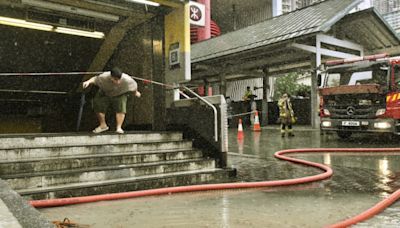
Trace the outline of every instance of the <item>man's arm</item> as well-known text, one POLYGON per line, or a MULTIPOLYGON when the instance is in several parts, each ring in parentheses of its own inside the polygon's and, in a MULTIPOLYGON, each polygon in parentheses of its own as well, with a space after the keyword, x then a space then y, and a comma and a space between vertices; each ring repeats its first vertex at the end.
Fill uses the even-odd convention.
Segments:
POLYGON ((96 77, 93 77, 88 80, 83 82, 83 89, 87 88, 89 85, 94 84, 95 78, 96 77))

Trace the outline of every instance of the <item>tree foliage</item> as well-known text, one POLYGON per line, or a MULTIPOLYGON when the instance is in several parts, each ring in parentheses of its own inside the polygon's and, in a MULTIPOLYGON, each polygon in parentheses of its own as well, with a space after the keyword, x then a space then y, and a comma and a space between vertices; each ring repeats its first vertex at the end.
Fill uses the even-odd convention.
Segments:
POLYGON ((310 96, 311 88, 310 86, 302 84, 299 84, 297 81, 299 77, 300 76, 296 73, 290 73, 286 75, 281 77, 276 78, 275 87, 274 100, 278 100, 282 95, 282 94, 287 93, 292 96, 299 96, 308 97, 310 96))
POLYGON ((297 96, 306 97, 310 97, 311 93, 311 86, 303 84, 298 84, 298 86, 297 90, 295 94, 297 96))

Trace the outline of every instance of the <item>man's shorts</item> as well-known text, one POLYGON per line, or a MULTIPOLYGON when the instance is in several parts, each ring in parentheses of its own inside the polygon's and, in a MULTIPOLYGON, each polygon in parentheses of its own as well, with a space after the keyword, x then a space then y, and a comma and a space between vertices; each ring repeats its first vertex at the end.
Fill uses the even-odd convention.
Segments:
POLYGON ((94 98, 93 104, 94 112, 99 113, 106 113, 108 109, 110 106, 112 107, 114 112, 119 113, 126 113, 126 106, 127 100, 129 93, 126 93, 118 96, 112 97, 106 96, 103 91, 99 90, 96 94, 94 98))

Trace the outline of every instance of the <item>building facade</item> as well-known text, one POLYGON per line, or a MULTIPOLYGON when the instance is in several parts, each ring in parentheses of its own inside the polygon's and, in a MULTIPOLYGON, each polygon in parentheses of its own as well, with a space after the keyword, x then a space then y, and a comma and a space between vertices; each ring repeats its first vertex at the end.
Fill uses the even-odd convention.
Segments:
POLYGON ((282 13, 287 13, 297 9, 305 7, 322 1, 324 0, 282 0, 282 13))
POLYGON ((400 0, 370 0, 372 4, 381 14, 386 14, 395 11, 400 10, 400 0))
POLYGON ((400 37, 400 9, 396 10, 398 11, 393 11, 389 13, 383 15, 384 18, 391 26, 396 32, 400 37))

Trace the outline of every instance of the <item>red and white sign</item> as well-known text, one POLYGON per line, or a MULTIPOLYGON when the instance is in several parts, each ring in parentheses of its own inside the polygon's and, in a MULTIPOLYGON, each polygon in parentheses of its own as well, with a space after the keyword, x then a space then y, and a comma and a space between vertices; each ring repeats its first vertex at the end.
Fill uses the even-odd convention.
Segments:
POLYGON ((190 1, 189 3, 190 11, 189 9, 190 18, 190 22, 192 25, 201 26, 205 26, 205 5, 197 2, 190 1))

